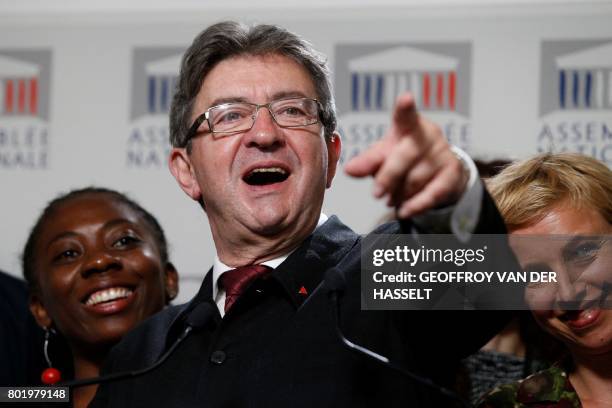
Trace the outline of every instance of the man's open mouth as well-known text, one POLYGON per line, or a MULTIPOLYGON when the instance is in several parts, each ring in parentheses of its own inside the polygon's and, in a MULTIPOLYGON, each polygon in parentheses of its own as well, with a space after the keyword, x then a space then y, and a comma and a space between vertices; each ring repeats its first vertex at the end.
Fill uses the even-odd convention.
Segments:
POLYGON ((289 172, 282 168, 278 167, 265 167, 261 168, 256 168, 247 173, 243 178, 246 183, 253 186, 260 186, 283 182, 289 177, 289 172))

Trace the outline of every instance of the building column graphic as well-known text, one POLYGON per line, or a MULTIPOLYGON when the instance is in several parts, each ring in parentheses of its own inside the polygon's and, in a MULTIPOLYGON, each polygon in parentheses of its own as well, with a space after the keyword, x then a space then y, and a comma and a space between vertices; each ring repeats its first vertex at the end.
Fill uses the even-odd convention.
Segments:
POLYGON ((29 84, 29 113, 35 116, 38 112, 38 82, 36 77, 30 79, 29 84))

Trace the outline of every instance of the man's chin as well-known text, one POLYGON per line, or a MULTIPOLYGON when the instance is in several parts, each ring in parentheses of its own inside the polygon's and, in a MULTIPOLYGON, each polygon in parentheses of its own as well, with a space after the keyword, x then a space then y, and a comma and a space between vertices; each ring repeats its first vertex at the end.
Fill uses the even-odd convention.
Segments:
POLYGON ((257 219, 252 230, 255 234, 263 236, 270 237, 281 235, 288 230, 288 226, 283 217, 261 217, 260 215, 257 219))
POLYGON ((251 219, 250 225, 252 226, 251 231, 258 235, 267 237, 284 236, 290 237, 296 234, 296 229, 299 223, 298 217, 292 215, 286 206, 269 205, 257 206, 250 209, 251 219))

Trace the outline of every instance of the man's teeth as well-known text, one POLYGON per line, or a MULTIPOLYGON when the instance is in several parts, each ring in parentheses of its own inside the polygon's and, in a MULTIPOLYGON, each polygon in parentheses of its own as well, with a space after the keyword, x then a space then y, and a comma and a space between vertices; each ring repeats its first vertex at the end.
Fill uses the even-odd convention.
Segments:
POLYGON ((101 303, 129 297, 133 292, 132 290, 122 287, 115 287, 98 291, 91 294, 85 303, 88 305, 95 305, 101 303))
POLYGON ((270 167, 268 168, 257 168, 252 171, 252 173, 274 172, 277 172, 281 174, 286 174, 286 172, 284 169, 277 167, 270 167))

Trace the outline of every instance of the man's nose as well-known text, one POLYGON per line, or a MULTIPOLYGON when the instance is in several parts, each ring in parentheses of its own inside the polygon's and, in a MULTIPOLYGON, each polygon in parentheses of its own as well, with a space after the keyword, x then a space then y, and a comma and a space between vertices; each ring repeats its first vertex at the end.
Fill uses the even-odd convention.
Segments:
POLYGON ((256 147, 265 150, 275 149, 285 144, 284 134, 283 131, 275 121, 271 113, 267 107, 263 106, 256 111, 253 127, 247 132, 243 138, 243 141, 247 147, 256 147))
POLYGON ((83 264, 81 270, 81 275, 85 278, 97 273, 101 273, 121 269, 122 265, 120 259, 119 259, 106 251, 94 251, 88 255, 83 264))

